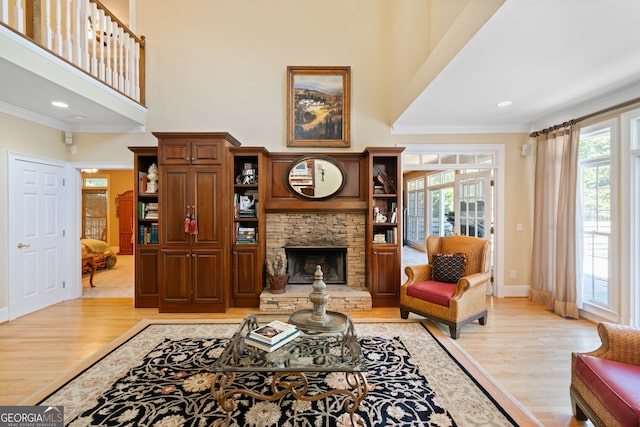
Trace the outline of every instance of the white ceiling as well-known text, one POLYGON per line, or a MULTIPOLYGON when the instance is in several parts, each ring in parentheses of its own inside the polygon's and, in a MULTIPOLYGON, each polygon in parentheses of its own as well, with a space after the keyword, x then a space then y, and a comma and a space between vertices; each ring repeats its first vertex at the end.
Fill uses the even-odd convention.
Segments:
MULTIPOLYGON (((121 114, 99 102, 89 99, 70 89, 57 84, 37 74, 8 61, 0 58, 0 102, 4 111, 60 130, 93 132, 128 131, 139 129, 142 124, 121 114), (50 105, 53 100, 63 101, 70 106, 65 109, 57 108, 50 105)), ((104 85, 104 90, 110 90, 104 85)))
POLYGON ((570 114, 584 114, 579 106, 596 105, 600 108, 640 96, 640 0, 506 0, 504 4, 417 98, 392 126, 395 133, 436 133, 529 132, 577 117, 570 114), (513 102, 509 107, 499 108, 496 103, 508 100, 513 102))

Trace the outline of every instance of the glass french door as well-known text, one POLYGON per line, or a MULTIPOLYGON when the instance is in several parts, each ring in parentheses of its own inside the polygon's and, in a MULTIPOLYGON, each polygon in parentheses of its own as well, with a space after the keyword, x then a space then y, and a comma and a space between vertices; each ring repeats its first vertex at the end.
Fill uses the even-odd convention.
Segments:
POLYGON ((492 223, 491 171, 482 171, 478 172, 457 174, 455 181, 454 204, 456 208, 453 220, 453 233, 457 235, 463 235, 476 237, 490 240, 492 235, 492 223))

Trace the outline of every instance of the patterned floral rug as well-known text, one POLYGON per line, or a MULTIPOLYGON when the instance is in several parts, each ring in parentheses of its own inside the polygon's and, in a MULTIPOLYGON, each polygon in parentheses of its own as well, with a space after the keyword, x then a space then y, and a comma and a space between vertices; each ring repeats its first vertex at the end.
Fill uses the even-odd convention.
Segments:
MULTIPOLYGON (((210 392, 213 375, 209 369, 238 325, 234 324, 180 322, 165 324, 149 321, 137 328, 94 361, 90 361, 69 377, 59 382, 34 403, 42 405, 65 405, 65 424, 72 426, 209 426, 225 417, 210 392)), ((356 418, 368 426, 501 426, 538 425, 519 405, 494 389, 490 392, 464 367, 442 343, 426 326, 416 322, 396 323, 356 323, 357 332, 368 366, 368 394, 356 412, 356 418)), ((343 408, 343 396, 333 396, 314 402, 295 401, 290 395, 274 402, 261 402, 242 395, 232 416, 231 426, 336 426, 351 425, 349 417, 343 408)), ((236 376, 236 383, 260 393, 269 394, 270 376, 253 372, 236 376)), ((331 374, 319 374, 309 379, 311 392, 320 393, 331 387, 342 387, 341 378, 331 374)))

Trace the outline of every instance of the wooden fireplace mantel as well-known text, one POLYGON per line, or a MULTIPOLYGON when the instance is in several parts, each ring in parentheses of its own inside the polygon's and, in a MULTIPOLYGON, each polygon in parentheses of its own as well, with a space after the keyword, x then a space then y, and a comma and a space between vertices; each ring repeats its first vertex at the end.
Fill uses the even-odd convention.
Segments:
POLYGON ((268 212, 310 211, 351 212, 365 212, 368 208, 368 189, 369 181, 367 173, 367 153, 321 153, 338 161, 344 168, 346 179, 345 187, 339 194, 329 200, 303 200, 296 197, 289 191, 285 183, 286 172, 291 162, 300 157, 318 153, 269 153, 266 172, 268 185, 264 202, 264 209, 268 212))

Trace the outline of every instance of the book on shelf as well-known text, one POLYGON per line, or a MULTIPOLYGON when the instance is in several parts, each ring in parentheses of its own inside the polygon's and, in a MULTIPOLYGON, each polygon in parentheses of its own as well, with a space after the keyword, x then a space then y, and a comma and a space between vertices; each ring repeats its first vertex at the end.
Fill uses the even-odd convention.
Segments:
POLYGON ((138 219, 158 219, 158 202, 146 202, 138 201, 138 219))
POLYGON ((236 222, 236 243, 241 244, 253 244, 257 243, 257 239, 256 230, 254 227, 242 227, 236 222))
POLYGON ((253 330, 249 333, 249 337, 253 339, 270 345, 275 344, 293 334, 299 334, 299 329, 294 325, 279 320, 275 320, 253 330))
POLYGON ((267 352, 272 352, 280 348, 289 343, 299 336, 301 332, 298 330, 279 341, 274 344, 268 344, 261 341, 256 340, 254 337, 250 336, 245 337, 244 342, 249 345, 260 349, 267 352))
POLYGON ((388 229, 386 232, 386 242, 390 244, 396 244, 397 242, 397 232, 396 228, 392 228, 394 229, 388 229))
POLYGON ((375 233, 374 236, 373 243, 387 243, 385 236, 385 234, 381 233, 375 233))
POLYGON ((143 171, 138 171, 138 193, 141 194, 146 193, 147 189, 148 177, 148 173, 143 171))
POLYGON ((138 238, 137 240, 138 244, 158 244, 158 223, 152 223, 150 224, 139 224, 138 229, 138 238))

